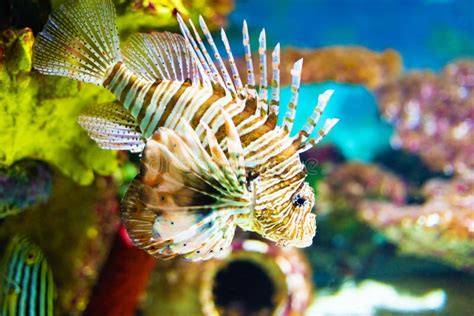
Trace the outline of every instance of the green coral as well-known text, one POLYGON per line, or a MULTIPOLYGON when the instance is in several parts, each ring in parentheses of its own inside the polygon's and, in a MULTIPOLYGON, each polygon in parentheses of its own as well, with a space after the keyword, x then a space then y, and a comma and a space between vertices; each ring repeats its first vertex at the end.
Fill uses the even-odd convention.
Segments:
POLYGON ((26 158, 42 160, 47 162, 78 183, 84 185, 92 183, 94 176, 94 172, 104 175, 112 174, 118 167, 115 152, 100 149, 77 124, 76 119, 82 108, 87 105, 109 101, 114 97, 103 88, 79 83, 69 79, 57 77, 41 75, 31 69, 31 48, 33 44, 33 36, 31 30, 25 29, 17 32, 5 31, 0 42, 0 128, 2 132, 0 136, 0 167, 8 167, 16 161, 26 158))

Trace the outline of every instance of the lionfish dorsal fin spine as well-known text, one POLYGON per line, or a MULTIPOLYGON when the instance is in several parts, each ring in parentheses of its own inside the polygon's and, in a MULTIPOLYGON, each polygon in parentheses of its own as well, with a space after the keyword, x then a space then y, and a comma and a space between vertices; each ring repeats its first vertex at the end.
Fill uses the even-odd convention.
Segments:
POLYGON ((318 123, 322 114, 334 91, 329 89, 324 92, 318 96, 318 102, 313 112, 303 127, 301 131, 303 134, 303 139, 301 140, 305 141, 312 133, 315 127, 318 123))
POLYGON ((272 53, 272 72, 271 89, 270 112, 278 116, 279 112, 280 96, 280 44, 278 43, 275 47, 272 53))
POLYGON ((303 152, 311 148, 319 143, 330 131, 338 122, 340 120, 336 118, 329 118, 331 119, 326 119, 324 126, 316 133, 318 134, 317 138, 309 138, 304 142, 301 143, 299 152, 303 152))
POLYGON ((259 63, 260 77, 259 94, 259 98, 262 103, 262 115, 266 115, 268 111, 268 86, 267 71, 266 48, 266 38, 265 29, 262 29, 259 38, 259 63))
POLYGON ((243 37, 243 42, 245 58, 247 73, 247 87, 251 89, 255 89, 255 78, 254 74, 253 63, 251 55, 251 51, 250 38, 249 36, 247 23, 244 19, 243 23, 243 27, 242 31, 243 37))
POLYGON ((230 45, 226 34, 224 30, 224 29, 221 28, 221 38, 227 53, 231 71, 235 87, 236 87, 237 92, 242 92, 243 86, 238 70, 236 65, 230 45))
POLYGON ((219 85, 220 85, 224 88, 226 87, 223 79, 219 72, 210 55, 195 26, 191 19, 189 21, 189 26, 190 24, 192 31, 193 29, 194 36, 204 57, 206 60, 211 72, 212 77, 214 78, 214 82, 219 85))
POLYGON ((181 32, 187 41, 195 61, 198 67, 201 72, 201 77, 206 78, 204 81, 208 83, 216 83, 216 82, 212 75, 211 69, 209 65, 203 55, 198 45, 192 36, 190 31, 180 14, 177 14, 177 18, 179 26, 180 26, 181 32))
POLYGON ((236 93, 236 90, 227 69, 217 48, 213 38, 202 16, 199 16, 199 23, 204 34, 206 38, 214 53, 214 56, 219 66, 226 87, 230 89, 232 92, 236 93))
POLYGON ((303 59, 299 59, 294 65, 291 71, 292 80, 291 87, 291 96, 285 116, 283 123, 283 127, 286 132, 290 133, 292 129, 295 118, 298 100, 300 84, 302 67, 303 63, 303 59))

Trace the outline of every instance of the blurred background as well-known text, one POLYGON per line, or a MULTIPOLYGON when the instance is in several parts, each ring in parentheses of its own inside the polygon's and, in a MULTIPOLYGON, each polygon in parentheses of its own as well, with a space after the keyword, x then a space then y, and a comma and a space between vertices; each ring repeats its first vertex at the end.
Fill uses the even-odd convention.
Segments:
MULTIPOLYGON (((5 0, 0 5, 0 239, 1 267, 10 265, 6 247, 20 237, 32 241, 47 262, 54 280, 42 280, 54 288, 54 315, 474 315, 474 267, 474 0, 300 0, 296 1, 244 0, 114 0, 117 10, 117 22, 122 40, 135 31, 169 30, 177 32, 176 11, 195 20, 202 14, 218 38, 220 26, 226 30, 239 66, 243 66, 241 38, 242 20, 247 20, 254 50, 258 47, 258 34, 265 27, 269 51, 279 42, 282 47, 282 106, 290 99, 290 69, 295 61, 304 57, 302 78, 295 130, 301 127, 317 103, 317 95, 327 89, 335 89, 324 115, 341 119, 322 144, 304 154, 309 180, 316 193, 317 235, 308 249, 281 249, 252 234, 238 232, 230 256, 195 264, 178 260, 158 261, 132 246, 120 224, 119 205, 128 184, 138 172, 139 156, 98 149, 75 121, 83 106, 113 100, 113 96, 104 89, 63 78, 43 76, 31 69, 31 47, 52 9, 58 7, 63 0, 5 0)), ((0 268, 3 304, 15 293, 5 286, 6 268, 0 268)), ((20 284, 21 292, 36 285, 20 284)))

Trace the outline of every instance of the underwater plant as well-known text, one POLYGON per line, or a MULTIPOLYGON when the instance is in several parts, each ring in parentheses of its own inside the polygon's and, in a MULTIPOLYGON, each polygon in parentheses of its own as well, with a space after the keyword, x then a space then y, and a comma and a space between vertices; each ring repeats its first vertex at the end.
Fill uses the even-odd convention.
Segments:
MULTIPOLYGON (((210 29, 212 30, 219 26, 226 24, 227 16, 234 7, 233 0, 157 0, 114 0, 117 10, 117 24, 122 37, 138 31, 154 31, 165 28, 169 30, 171 28, 179 29, 176 19, 177 13, 190 18, 198 18, 198 13, 203 16, 209 24, 210 29)), ((57 2, 65 2, 62 0, 54 0, 57 2)))
POLYGON ((114 152, 103 150, 97 147, 77 125, 77 115, 85 105, 110 99, 110 94, 90 85, 86 85, 62 78, 43 76, 32 70, 32 49, 34 38, 31 29, 15 30, 7 29, 0 35, 0 128, 2 132, 0 136, 0 168, 7 168, 22 159, 34 159, 46 162, 59 171, 79 183, 85 185, 92 183, 94 176, 94 172, 104 175, 111 175, 118 167, 114 152))

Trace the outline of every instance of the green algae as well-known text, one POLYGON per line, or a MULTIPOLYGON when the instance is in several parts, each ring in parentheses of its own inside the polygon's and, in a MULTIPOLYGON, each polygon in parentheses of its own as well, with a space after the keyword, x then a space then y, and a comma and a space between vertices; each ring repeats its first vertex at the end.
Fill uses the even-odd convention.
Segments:
POLYGON ((83 185, 92 183, 95 172, 102 175, 108 175, 117 170, 118 165, 115 152, 100 149, 77 124, 76 119, 82 108, 88 105, 109 101, 113 99, 112 95, 102 88, 76 82, 70 79, 50 76, 44 76, 31 69, 31 50, 34 40, 31 30, 25 29, 20 31, 5 31, 0 42, 0 123, 0 167, 7 167, 19 160, 27 158, 45 161, 76 182, 83 185))

